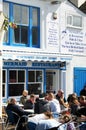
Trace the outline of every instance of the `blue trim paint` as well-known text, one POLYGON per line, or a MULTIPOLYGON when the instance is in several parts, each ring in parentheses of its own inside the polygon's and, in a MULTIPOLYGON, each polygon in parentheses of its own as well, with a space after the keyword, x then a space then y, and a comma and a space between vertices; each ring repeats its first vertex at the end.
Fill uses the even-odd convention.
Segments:
POLYGON ((32 7, 30 7, 29 12, 29 34, 30 38, 29 36, 30 40, 29 46, 32 47, 32 7))
POLYGON ((7 98, 8 100, 9 90, 8 84, 9 82, 9 69, 7 69, 7 86, 6 84, 7 88, 6 87, 7 94, 7 98))
POLYGON ((26 78, 26 84, 25 82, 26 86, 25 85, 26 89, 27 91, 28 89, 28 68, 26 68, 26 76, 25 74, 26 78))
POLYGON ((77 93, 78 97, 80 95, 80 91, 84 86, 86 83, 86 68, 82 68, 76 67, 74 69, 74 92, 77 93))
POLYGON ((45 94, 46 90, 46 69, 43 69, 44 73, 44 78, 43 76, 44 80, 44 85, 43 90, 45 94))
MULTIPOLYGON (((10 21, 14 22, 16 22, 12 20, 14 19, 13 16, 13 9, 14 11, 13 7, 14 3, 16 5, 24 6, 28 7, 29 11, 28 15, 29 17, 29 21, 27 29, 28 27, 28 43, 27 44, 25 43, 26 44, 23 43, 22 45, 21 40, 21 34, 19 38, 20 39, 19 43, 14 43, 14 39, 13 41, 14 37, 13 38, 14 34, 13 30, 14 31, 13 29, 9 27, 9 36, 8 34, 9 42, 7 43, 3 43, 3 45, 16 46, 17 48, 17 46, 21 47, 25 47, 38 48, 40 47, 40 8, 38 7, 28 6, 30 5, 26 6, 28 5, 24 5, 12 2, 7 1, 5 2, 9 3, 9 17, 10 21), (35 8, 36 8, 38 12, 38 17, 37 15, 38 22, 37 20, 38 24, 39 25, 35 26, 38 30, 38 42, 34 45, 33 46, 32 39, 32 35, 33 21, 32 16, 33 18, 32 13, 32 9, 35 8)), ((23 23, 22 25, 20 21, 20 25, 23 26, 23 23)), ((21 13, 23 12, 21 11, 20 11, 21 13)))

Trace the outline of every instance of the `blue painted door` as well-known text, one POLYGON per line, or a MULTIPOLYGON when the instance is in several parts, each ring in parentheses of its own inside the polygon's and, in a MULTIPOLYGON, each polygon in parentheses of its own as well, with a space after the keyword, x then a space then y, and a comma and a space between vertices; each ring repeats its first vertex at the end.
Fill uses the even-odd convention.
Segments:
POLYGON ((77 93, 78 97, 80 93, 80 91, 84 86, 86 83, 86 68, 74 68, 74 92, 77 93))

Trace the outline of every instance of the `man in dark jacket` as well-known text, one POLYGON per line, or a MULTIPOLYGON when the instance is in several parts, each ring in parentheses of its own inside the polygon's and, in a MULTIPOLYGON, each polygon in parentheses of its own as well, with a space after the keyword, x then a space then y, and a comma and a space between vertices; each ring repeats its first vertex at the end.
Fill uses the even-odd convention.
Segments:
POLYGON ((35 101, 36 98, 34 94, 31 94, 30 97, 31 98, 27 100, 24 105, 24 109, 34 109, 34 105, 35 101))
POLYGON ((11 98, 9 103, 8 104, 6 108, 6 111, 9 110, 14 112, 18 114, 20 117, 24 115, 28 115, 31 114, 31 113, 23 110, 21 106, 20 108, 19 104, 18 106, 15 98, 11 98))

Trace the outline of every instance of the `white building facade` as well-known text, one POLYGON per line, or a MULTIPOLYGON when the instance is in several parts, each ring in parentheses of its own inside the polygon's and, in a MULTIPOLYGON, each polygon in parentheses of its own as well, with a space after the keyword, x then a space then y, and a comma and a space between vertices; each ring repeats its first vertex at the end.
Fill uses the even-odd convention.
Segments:
POLYGON ((13 29, 9 27, 4 36, 3 41, 0 45, 2 45, 0 52, 1 52, 0 58, 1 62, 0 71, 0 75, 2 75, 2 81, 0 78, 0 82, 2 87, 1 89, 2 93, 1 99, 4 103, 9 97, 14 97, 18 98, 21 96, 23 89, 28 89, 29 94, 34 93, 38 96, 40 93, 51 92, 49 91, 57 92, 59 88, 63 89, 66 97, 71 93, 76 92, 79 96, 79 92, 83 87, 86 83, 86 15, 66 0, 62 0, 56 4, 51 3, 51 1, 47 0, 19 0, 21 1, 13 0, 3 0, 0 8, 9 19, 9 21, 17 23, 17 28, 13 29))

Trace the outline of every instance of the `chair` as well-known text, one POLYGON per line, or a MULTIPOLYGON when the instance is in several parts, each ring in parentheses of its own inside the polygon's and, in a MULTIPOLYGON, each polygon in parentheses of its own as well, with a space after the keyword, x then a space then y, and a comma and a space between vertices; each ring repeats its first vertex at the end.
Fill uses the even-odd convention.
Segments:
POLYGON ((6 126, 5 129, 7 130, 10 129, 8 130, 12 129, 16 130, 17 125, 20 118, 18 114, 10 110, 6 110, 7 116, 6 126))
POLYGON ((54 127, 49 129, 47 130, 58 130, 58 127, 54 127))
POLYGON ((24 115, 21 117, 20 118, 18 121, 16 128, 16 130, 28 130, 28 116, 24 115))

